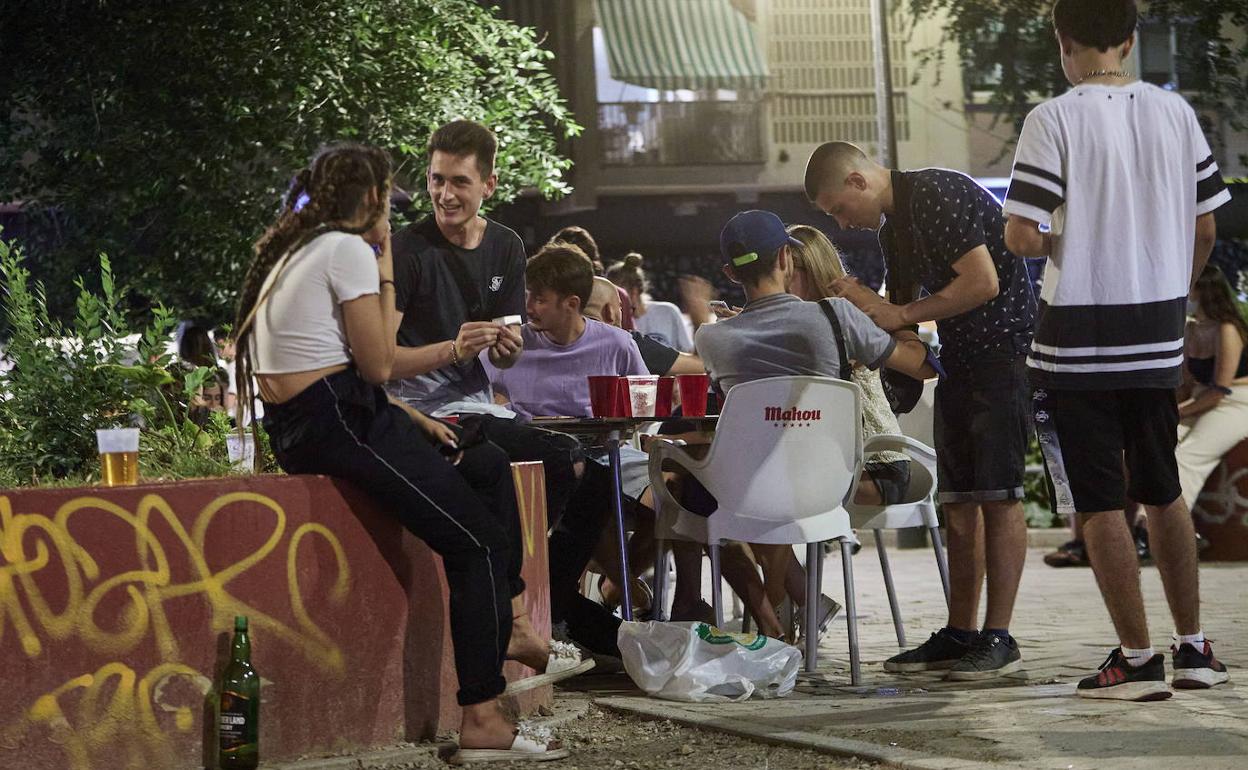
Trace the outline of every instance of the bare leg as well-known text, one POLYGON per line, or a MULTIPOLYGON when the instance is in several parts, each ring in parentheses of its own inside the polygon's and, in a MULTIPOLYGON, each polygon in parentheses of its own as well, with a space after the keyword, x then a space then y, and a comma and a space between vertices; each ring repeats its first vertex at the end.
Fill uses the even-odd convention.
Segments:
POLYGON ((987 604, 983 628, 1004 629, 1009 627, 1026 556, 1027 544, 1027 528, 1021 501, 982 502, 984 528, 987 584, 987 604))
POLYGON ((1139 566, 1131 531, 1127 524, 1122 511, 1107 511, 1081 515, 1086 547, 1099 588, 1121 643, 1129 648, 1142 649, 1151 647, 1139 579, 1139 566))
MULTIPOLYGON (((763 572, 767 598, 773 607, 780 604, 789 594, 789 574, 792 566, 796 565, 800 571, 790 546, 780 545, 751 544, 751 549, 763 572)), ((805 599, 804 572, 800 577, 800 598, 805 599)))
POLYGON ((676 540, 671 542, 676 571, 676 577, 671 614, 673 618, 680 617, 688 617, 695 613, 701 601, 702 571, 702 545, 688 541, 676 540))
POLYGON ((978 607, 985 574, 985 534, 983 521, 978 503, 947 503, 942 506, 948 530, 947 546, 950 577, 950 601, 948 625, 953 628, 970 631, 978 630, 978 607))
POLYGON ((723 576, 732 588, 743 600, 749 612, 756 620, 759 633, 775 638, 782 638, 783 634, 782 626, 767 596, 756 566, 744 544, 733 542, 725 545, 722 549, 722 570, 723 576))
POLYGON ((511 637, 508 646, 507 658, 518 661, 541 673, 546 670, 550 648, 549 641, 541 638, 532 625, 522 595, 512 598, 513 625, 511 637))
POLYGON ((505 717, 497 699, 463 707, 460 737, 460 747, 467 749, 508 749, 512 746, 515 736, 515 726, 505 717))
POLYGON ((1169 506, 1161 507, 1147 506, 1151 550, 1161 577, 1177 633, 1181 635, 1190 635, 1201 631, 1198 557, 1193 522, 1187 506, 1181 497, 1169 506))

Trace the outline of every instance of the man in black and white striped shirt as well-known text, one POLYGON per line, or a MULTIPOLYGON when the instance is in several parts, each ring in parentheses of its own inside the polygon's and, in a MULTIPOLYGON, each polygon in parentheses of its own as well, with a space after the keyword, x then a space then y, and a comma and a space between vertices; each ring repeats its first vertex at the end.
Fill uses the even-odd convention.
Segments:
POLYGON ((1123 515, 1124 492, 1149 510, 1150 540, 1176 624, 1174 686, 1207 687, 1227 680, 1226 668, 1215 659, 1200 626, 1197 564, 1191 516, 1181 499, 1175 452, 1178 417, 1174 391, 1181 381, 1185 311, 1189 287, 1208 259, 1216 231, 1212 212, 1230 198, 1194 112, 1180 95, 1131 79, 1122 65, 1134 45, 1137 10, 1134 0, 1058 0, 1053 12, 1064 72, 1074 88, 1032 110, 1023 127, 1007 201, 1006 243, 1016 255, 1049 257, 1042 288, 1039 320, 1028 362, 1036 426, 1054 485, 1058 512, 1081 515, 1087 550, 1121 642, 1099 674, 1082 680, 1077 691, 1083 697, 1152 700, 1169 697, 1163 657, 1153 652, 1145 619, 1134 546, 1123 515))

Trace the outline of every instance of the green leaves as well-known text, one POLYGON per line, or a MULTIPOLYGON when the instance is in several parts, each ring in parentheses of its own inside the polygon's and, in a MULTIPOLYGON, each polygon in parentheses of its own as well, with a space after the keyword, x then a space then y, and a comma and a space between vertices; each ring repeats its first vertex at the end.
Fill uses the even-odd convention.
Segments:
MULTIPOLYGON (((1069 87, 1062 73, 1050 18, 1052 0, 897 0, 905 3, 912 18, 945 17, 945 38, 956 43, 964 72, 968 74, 967 91, 989 92, 989 101, 1007 124, 1018 126, 1035 102, 1063 92, 1069 87)), ((1248 127, 1248 40, 1241 33, 1248 25, 1248 4, 1242 0, 1152 0, 1144 5, 1150 20, 1167 24, 1175 22, 1208 44, 1179 46, 1177 56, 1182 79, 1181 88, 1198 110, 1205 110, 1220 118, 1211 128, 1215 133, 1225 130, 1221 122, 1239 130, 1248 127)), ((917 52, 920 70, 940 61, 944 52, 937 48, 917 52)))
POLYGON ((137 423, 142 429, 142 473, 147 478, 217 475, 228 472, 224 442, 229 418, 212 416, 203 427, 188 420, 190 405, 214 371, 204 368, 188 371, 175 366, 167 348, 176 321, 164 306, 154 307, 152 324, 140 334, 132 334, 118 306, 126 291, 114 282, 108 257, 100 256, 101 294, 91 292, 82 278, 75 278, 74 318, 68 325, 53 319, 38 284, 31 290, 30 275, 20 251, 0 239, 0 274, 4 281, 3 313, 11 333, 3 354, 13 366, 0 377, 0 486, 53 483, 66 479, 91 482, 97 475, 96 429, 137 423))
POLYGON ((500 133, 500 186, 493 203, 507 202, 528 186, 549 197, 565 194, 569 161, 559 155, 556 140, 580 133, 545 66, 551 55, 538 47, 533 31, 500 19, 494 10, 471 0, 222 0, 208 13, 187 13, 185 4, 75 1, 31 7, 30 3, 0 5, 0 200, 25 202, 30 235, 26 240, 56 316, 76 311, 74 276, 95 272, 96 254, 109 253, 116 282, 133 290, 118 306, 142 314, 159 300, 186 316, 229 319, 252 244, 271 219, 290 177, 322 143, 349 137, 391 149, 405 189, 424 190, 424 144, 435 126, 460 116, 480 120, 500 133))

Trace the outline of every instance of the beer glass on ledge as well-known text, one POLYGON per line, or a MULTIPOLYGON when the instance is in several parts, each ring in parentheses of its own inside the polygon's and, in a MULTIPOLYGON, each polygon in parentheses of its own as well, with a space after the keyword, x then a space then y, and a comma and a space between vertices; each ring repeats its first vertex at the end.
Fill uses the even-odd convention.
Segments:
POLYGON ((139 429, 134 428, 97 429, 97 442, 101 465, 101 483, 106 486, 137 485, 138 478, 139 429))

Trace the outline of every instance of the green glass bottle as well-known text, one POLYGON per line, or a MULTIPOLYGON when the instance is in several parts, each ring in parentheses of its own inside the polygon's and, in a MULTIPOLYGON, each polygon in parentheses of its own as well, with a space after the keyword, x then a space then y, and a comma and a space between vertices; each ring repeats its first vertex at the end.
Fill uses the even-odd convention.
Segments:
POLYGON ((223 673, 220 694, 218 730, 218 751, 219 765, 222 770, 254 770, 259 765, 259 727, 260 679, 250 661, 251 649, 246 616, 236 616, 231 658, 223 673))

